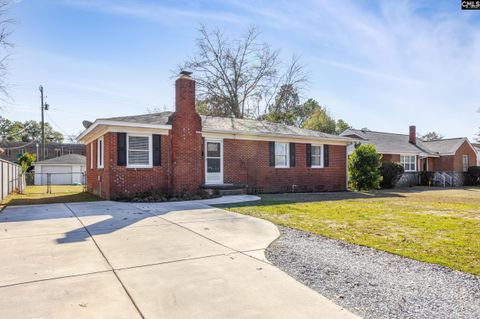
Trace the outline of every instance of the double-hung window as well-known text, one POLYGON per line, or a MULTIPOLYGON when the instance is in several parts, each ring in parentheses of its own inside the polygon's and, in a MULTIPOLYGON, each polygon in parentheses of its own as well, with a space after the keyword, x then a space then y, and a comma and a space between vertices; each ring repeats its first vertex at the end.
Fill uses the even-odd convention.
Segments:
POLYGON ((97 140, 97 167, 99 168, 103 168, 104 166, 104 139, 105 138, 101 137, 97 140))
POLYGON ((402 155, 400 157, 400 164, 404 167, 404 171, 407 172, 411 172, 416 171, 416 156, 402 155))
POLYGON ((151 135, 127 135, 127 166, 132 167, 152 167, 152 144, 151 135))
POLYGON ((316 168, 322 168, 323 166, 323 145, 312 145, 311 148, 311 167, 316 168))
POLYGON ((275 142, 275 167, 278 168, 288 168, 289 166, 289 144, 287 143, 281 143, 275 142))

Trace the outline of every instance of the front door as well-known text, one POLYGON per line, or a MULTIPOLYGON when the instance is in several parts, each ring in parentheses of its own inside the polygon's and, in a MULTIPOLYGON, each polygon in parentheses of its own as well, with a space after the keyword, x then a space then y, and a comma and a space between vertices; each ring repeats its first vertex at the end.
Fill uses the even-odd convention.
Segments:
POLYGON ((223 140, 211 140, 205 139, 205 184, 223 184, 223 140))

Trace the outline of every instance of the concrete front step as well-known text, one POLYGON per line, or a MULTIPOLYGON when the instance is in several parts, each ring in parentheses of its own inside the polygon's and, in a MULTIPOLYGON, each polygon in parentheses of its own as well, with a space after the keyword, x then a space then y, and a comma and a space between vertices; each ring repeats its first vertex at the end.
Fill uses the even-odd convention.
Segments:
POLYGON ((202 188, 209 194, 217 194, 222 196, 237 195, 242 195, 246 194, 245 188, 243 185, 227 184, 220 184, 216 185, 202 185, 202 188))

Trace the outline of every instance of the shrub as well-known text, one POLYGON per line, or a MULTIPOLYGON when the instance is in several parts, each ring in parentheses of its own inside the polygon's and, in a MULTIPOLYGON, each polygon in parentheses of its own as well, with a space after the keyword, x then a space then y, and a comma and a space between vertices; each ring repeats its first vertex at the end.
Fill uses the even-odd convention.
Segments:
POLYGON ((432 186, 433 184, 434 172, 428 171, 421 171, 420 174, 420 185, 425 186, 432 186))
POLYGON ((380 189, 380 182, 382 181, 382 177, 380 173, 381 161, 381 155, 376 150, 374 146, 370 144, 362 144, 357 147, 349 158, 348 160, 349 178, 349 184, 351 188, 362 191, 376 189, 380 189))
POLYGON ((396 184, 399 180, 404 172, 404 170, 403 166, 397 163, 393 162, 383 162, 380 170, 382 178, 381 184, 381 188, 390 189, 390 188, 394 188, 396 184))
POLYGON ((480 184, 480 166, 472 166, 470 167, 469 167, 465 175, 465 180, 464 184, 467 186, 479 186, 480 184))
POLYGON ((31 170, 32 164, 36 159, 36 156, 27 152, 23 154, 18 158, 18 162, 22 169, 22 173, 25 173, 31 170))

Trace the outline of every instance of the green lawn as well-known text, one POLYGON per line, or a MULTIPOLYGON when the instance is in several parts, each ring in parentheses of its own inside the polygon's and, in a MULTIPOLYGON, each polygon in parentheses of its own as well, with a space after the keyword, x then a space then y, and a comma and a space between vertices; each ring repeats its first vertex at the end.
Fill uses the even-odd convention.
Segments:
POLYGON ((281 195, 262 195, 262 201, 237 205, 222 206, 229 210, 269 220, 280 225, 295 228, 360 245, 364 245, 422 261, 438 264, 469 273, 480 275, 480 189, 476 188, 453 189, 449 190, 421 188, 420 187, 401 191, 384 191, 372 193, 285 194, 281 195))
POLYGON ((79 185, 52 185, 50 194, 46 194, 47 188, 46 186, 27 186, 25 194, 21 194, 15 193, 8 196, 2 203, 3 206, 8 205, 20 205, 39 204, 58 203, 69 202, 92 201, 99 200, 100 198, 92 194, 83 191, 83 186, 79 185))

